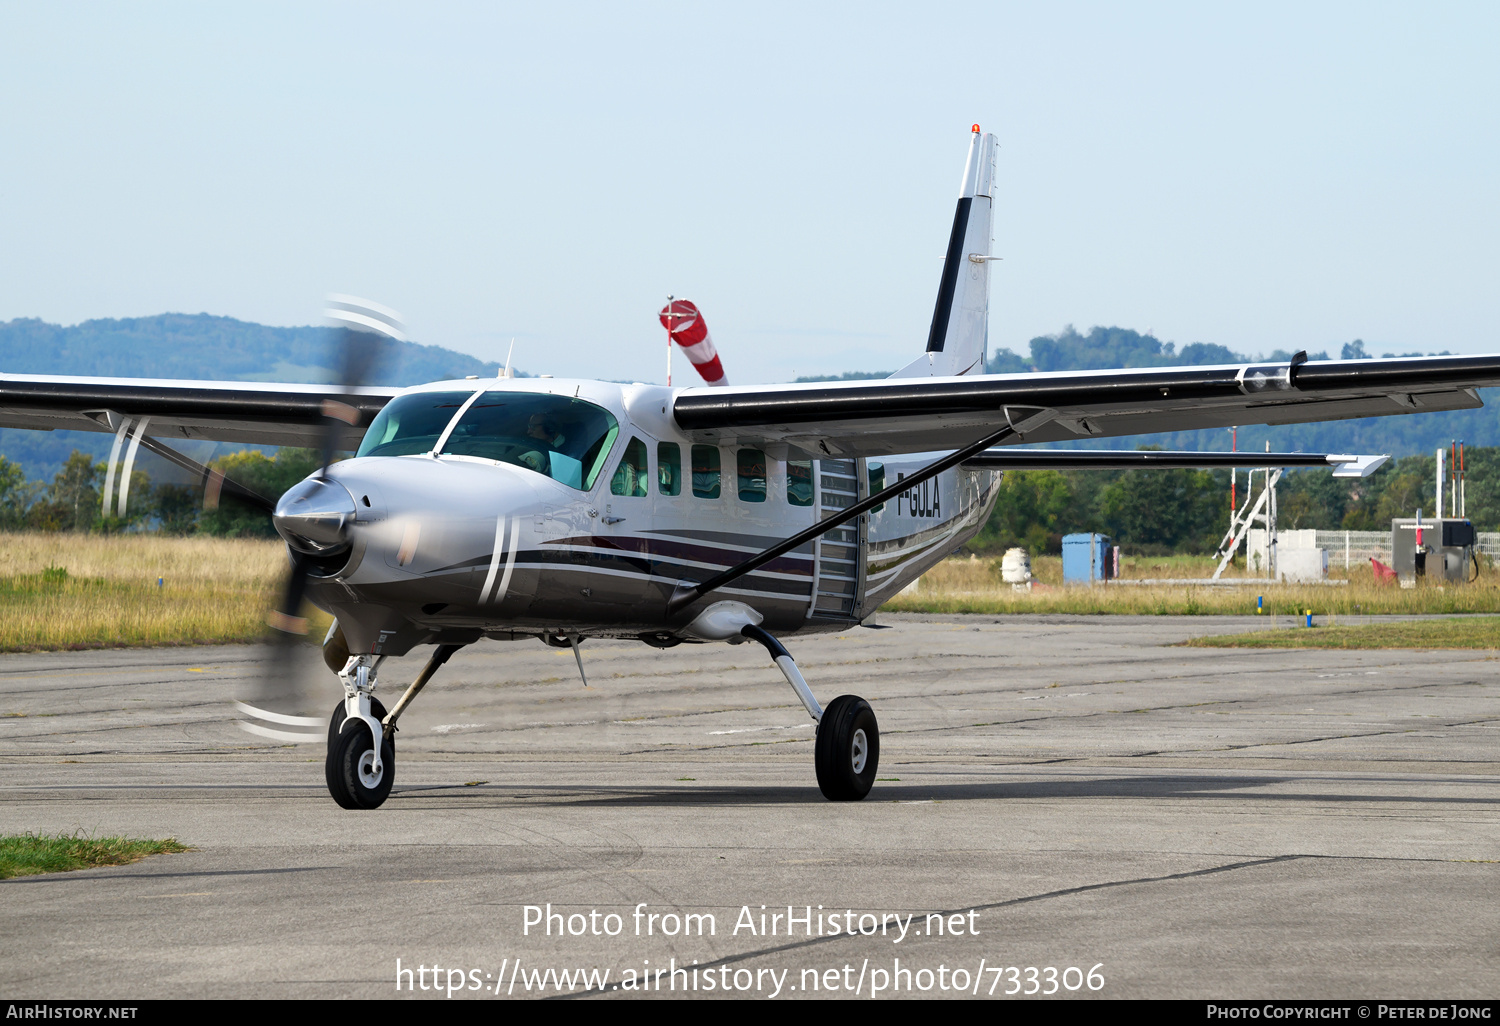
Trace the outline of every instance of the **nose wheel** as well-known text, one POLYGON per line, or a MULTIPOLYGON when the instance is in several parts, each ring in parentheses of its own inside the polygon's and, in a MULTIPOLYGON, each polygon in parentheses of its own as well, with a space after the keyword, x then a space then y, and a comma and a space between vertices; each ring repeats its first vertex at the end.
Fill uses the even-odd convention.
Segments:
MULTIPOLYGON (((325 772, 329 792, 337 804, 343 808, 353 810, 378 808, 388 798, 394 779, 394 737, 383 739, 377 768, 371 732, 365 724, 357 721, 345 727, 347 716, 345 704, 341 702, 334 710, 330 723, 325 772)), ((370 697, 371 714, 377 719, 384 719, 386 711, 378 700, 370 697)))

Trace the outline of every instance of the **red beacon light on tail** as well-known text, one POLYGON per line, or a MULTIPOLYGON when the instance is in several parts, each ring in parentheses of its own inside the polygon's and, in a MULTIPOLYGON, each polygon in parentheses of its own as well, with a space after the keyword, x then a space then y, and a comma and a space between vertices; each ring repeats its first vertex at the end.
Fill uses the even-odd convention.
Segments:
POLYGON ((696 305, 688 300, 673 299, 660 311, 659 320, 668 331, 671 340, 680 346, 708 385, 713 386, 726 386, 728 382, 705 322, 696 305))

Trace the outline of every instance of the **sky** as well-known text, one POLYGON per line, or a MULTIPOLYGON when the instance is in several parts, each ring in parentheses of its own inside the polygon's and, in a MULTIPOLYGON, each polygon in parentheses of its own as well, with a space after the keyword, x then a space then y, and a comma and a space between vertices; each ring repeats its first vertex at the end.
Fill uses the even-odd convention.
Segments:
MULTIPOLYGON (((990 341, 1024 354, 1031 337, 1100 324, 1150 330, 1165 341, 1219 343, 1241 352, 1332 349, 1360 337, 1370 351, 1499 352, 1500 6, 1492 4, 464 4, 0 3, 0 321, 29 316, 67 325, 91 318, 205 312, 276 325, 316 324, 325 293, 364 295, 401 311, 414 339, 501 361, 514 338, 517 366, 534 373, 663 381, 664 335, 654 316, 670 292, 700 304, 732 383, 772 382, 807 374, 895 369, 923 350, 972 123, 1000 138, 990 341)), ((679 355, 676 384, 693 373, 679 355)))

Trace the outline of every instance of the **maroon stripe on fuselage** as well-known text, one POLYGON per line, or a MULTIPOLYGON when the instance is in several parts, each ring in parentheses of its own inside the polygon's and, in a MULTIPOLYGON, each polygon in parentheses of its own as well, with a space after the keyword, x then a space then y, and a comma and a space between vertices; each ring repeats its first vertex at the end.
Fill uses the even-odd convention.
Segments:
MULTIPOLYGON (((578 547, 591 547, 685 560, 727 567, 737 565, 755 553, 706 545, 632 536, 614 537, 575 536, 544 541, 543 545, 568 545, 578 547)), ((760 569, 766 572, 809 577, 813 576, 813 555, 808 554, 789 554, 771 561, 760 569)))

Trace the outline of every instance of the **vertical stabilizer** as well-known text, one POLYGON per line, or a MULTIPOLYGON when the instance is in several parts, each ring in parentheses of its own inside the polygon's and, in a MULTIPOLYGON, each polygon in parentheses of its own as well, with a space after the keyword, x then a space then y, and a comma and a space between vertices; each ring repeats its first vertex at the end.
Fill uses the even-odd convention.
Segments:
POLYGON ((949 376, 983 372, 987 345, 989 274, 996 136, 981 132, 975 124, 926 347, 926 353, 892 377, 949 376))

